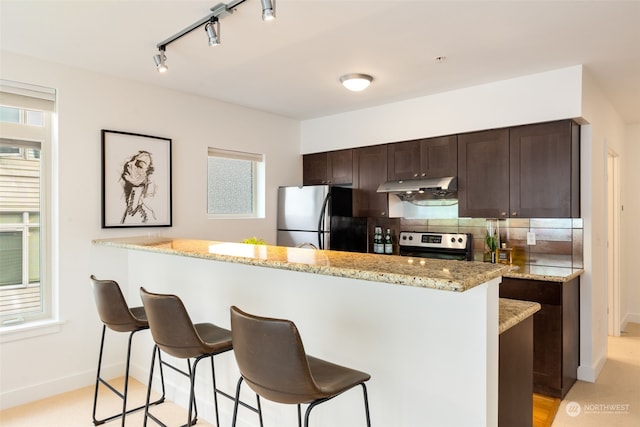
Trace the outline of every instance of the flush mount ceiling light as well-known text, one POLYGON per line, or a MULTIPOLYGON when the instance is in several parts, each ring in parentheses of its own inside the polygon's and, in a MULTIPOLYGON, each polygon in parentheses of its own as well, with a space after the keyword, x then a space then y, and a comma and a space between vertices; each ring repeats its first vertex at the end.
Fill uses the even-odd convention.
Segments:
POLYGON ((372 76, 365 74, 355 73, 344 75, 340 78, 340 81, 345 88, 352 91, 361 91, 367 88, 373 80, 372 76))
MULTIPOLYGON (((210 9, 211 13, 207 16, 194 23, 176 34, 157 44, 158 52, 153 58, 158 71, 162 73, 166 72, 168 69, 165 62, 167 58, 165 54, 166 47, 170 44, 203 25, 208 38, 208 46, 215 46, 220 44, 220 25, 219 20, 233 13, 236 7, 245 2, 247 0, 234 0, 228 4, 220 3, 214 6, 210 9)), ((262 8, 262 18, 265 22, 275 19, 275 0, 261 0, 262 8)))

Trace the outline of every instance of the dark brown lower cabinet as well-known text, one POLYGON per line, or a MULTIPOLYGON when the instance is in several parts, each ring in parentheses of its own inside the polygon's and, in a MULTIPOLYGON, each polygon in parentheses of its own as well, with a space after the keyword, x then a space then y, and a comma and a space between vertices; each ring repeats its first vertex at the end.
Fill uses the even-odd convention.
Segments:
POLYGON ((533 319, 534 323, 533 334, 534 338, 533 361, 533 392, 562 399, 577 379, 577 371, 579 360, 579 276, 567 282, 557 282, 507 278, 503 278, 499 292, 500 297, 537 302, 541 304, 541 310, 534 314, 533 319))
POLYGON ((533 385, 532 378, 533 356, 533 315, 499 335, 499 386, 498 423, 499 427, 531 427, 533 418, 533 385))

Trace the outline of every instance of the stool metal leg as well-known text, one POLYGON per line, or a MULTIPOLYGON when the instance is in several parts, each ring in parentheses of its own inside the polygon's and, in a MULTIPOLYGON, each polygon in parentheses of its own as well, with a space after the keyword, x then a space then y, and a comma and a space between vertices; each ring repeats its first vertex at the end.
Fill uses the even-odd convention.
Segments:
POLYGON ((234 405, 232 423, 232 427, 236 426, 238 407, 240 405, 257 413, 259 418, 260 427, 263 427, 263 421, 260 401, 260 397, 256 392, 257 408, 255 408, 241 401, 239 397, 242 383, 244 379, 241 375, 237 383, 234 401, 234 405))
MULTIPOLYGON (((305 415, 304 427, 308 427, 308 422, 310 413, 313 408, 318 405, 325 402, 331 400, 339 395, 335 395, 330 397, 316 400, 311 403, 307 408, 305 415)), ((365 383, 360 383, 363 389, 363 393, 367 426, 370 427, 370 417, 368 401, 368 397, 365 383)))
MULTIPOLYGON (((104 423, 121 417, 121 426, 125 427, 125 418, 127 414, 143 409, 147 405, 143 405, 127 410, 127 405, 130 365, 130 359, 133 335, 137 332, 146 328, 133 330, 129 335, 126 359, 125 379, 123 392, 119 391, 104 379, 101 376, 101 371, 103 354, 106 331, 106 325, 103 325, 96 378, 92 415, 94 425, 100 425, 104 423), (122 412, 102 419, 96 419, 98 394, 100 383, 105 386, 115 394, 122 399, 123 403, 122 408, 122 412)), ((159 400, 149 403, 153 405, 164 401, 164 379, 162 379, 163 394, 159 400)))
POLYGON ((213 393, 215 410, 216 422, 216 426, 220 426, 219 416, 218 409, 218 401, 217 394, 218 396, 218 391, 216 383, 215 368, 214 359, 212 356, 210 359, 212 373, 213 393))
POLYGON ((149 418, 162 427, 168 427, 164 423, 149 411, 149 406, 154 403, 149 403, 152 387, 153 376, 156 354, 159 362, 163 391, 163 397, 165 392, 163 371, 162 367, 165 366, 189 378, 191 386, 190 390, 188 422, 180 427, 189 427, 197 423, 197 408, 194 395, 195 366, 192 368, 190 359, 187 359, 188 373, 167 362, 162 360, 160 348, 156 345, 154 345, 152 356, 146 399, 143 423, 143 427, 147 427, 147 422, 149 418))

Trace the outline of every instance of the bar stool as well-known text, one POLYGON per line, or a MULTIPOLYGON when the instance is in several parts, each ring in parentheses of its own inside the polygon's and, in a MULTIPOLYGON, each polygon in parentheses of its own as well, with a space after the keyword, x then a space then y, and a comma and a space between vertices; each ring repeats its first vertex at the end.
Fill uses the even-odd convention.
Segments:
MULTIPOLYGON (((212 373, 214 402, 216 415, 216 425, 219 426, 218 403, 217 395, 220 394, 232 400, 233 396, 227 394, 217 388, 216 383, 214 363, 214 356, 232 350, 231 331, 209 323, 193 324, 187 311, 179 297, 175 295, 151 293, 140 287, 140 293, 147 315, 152 336, 155 342, 154 353, 162 351, 176 358, 187 359, 188 373, 160 359, 160 363, 188 377, 190 381, 190 391, 187 426, 191 426, 197 422, 197 408, 195 400, 195 387, 196 369, 199 361, 205 358, 210 358, 212 373), (192 368, 190 359, 194 359, 192 368)), ((159 419, 149 412, 148 406, 145 410, 144 425, 147 426, 147 418, 150 418, 160 425, 166 427, 159 419)), ((147 396, 147 402, 149 401, 152 379, 150 375, 147 396)), ((152 355, 151 368, 152 372, 155 359, 152 355)))
POLYGON ((309 404, 305 413, 304 426, 308 427, 310 411, 316 406, 333 398, 358 385, 362 385, 367 426, 371 426, 367 392, 365 382, 371 378, 369 374, 338 365, 307 355, 297 328, 294 323, 288 320, 260 317, 246 313, 232 305, 231 310, 231 327, 234 351, 241 375, 236 388, 236 404, 234 408, 232 427, 236 426, 239 393, 244 379, 250 388, 260 396, 274 402, 297 405, 298 413, 298 426, 301 427, 301 404, 309 404))
MULTIPOLYGON (((92 416, 94 425, 99 425, 117 418, 122 417, 122 426, 125 426, 125 418, 127 414, 145 408, 146 404, 132 409, 126 410, 128 392, 130 361, 132 339, 135 333, 149 328, 145 312, 143 307, 135 307, 129 308, 125 300, 118 283, 112 280, 99 280, 92 274, 90 278, 98 313, 103 324, 94 396, 92 416), (106 328, 116 332, 129 332, 126 362, 124 392, 121 392, 100 376, 105 339, 106 328), (123 400, 122 412, 102 419, 96 419, 98 393, 100 382, 123 400)), ((165 395, 164 381, 162 368, 160 368, 162 384, 162 396, 151 404, 158 404, 164 401, 165 395)))

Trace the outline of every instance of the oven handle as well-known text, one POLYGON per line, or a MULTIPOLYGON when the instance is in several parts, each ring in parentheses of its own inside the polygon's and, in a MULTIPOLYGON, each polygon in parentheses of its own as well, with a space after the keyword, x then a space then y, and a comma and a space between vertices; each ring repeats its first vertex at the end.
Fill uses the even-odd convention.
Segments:
POLYGON ((425 250, 424 248, 418 247, 401 246, 399 250, 399 256, 408 256, 418 258, 445 259, 449 259, 473 261, 472 251, 456 250, 440 250, 436 251, 430 250, 425 250))

